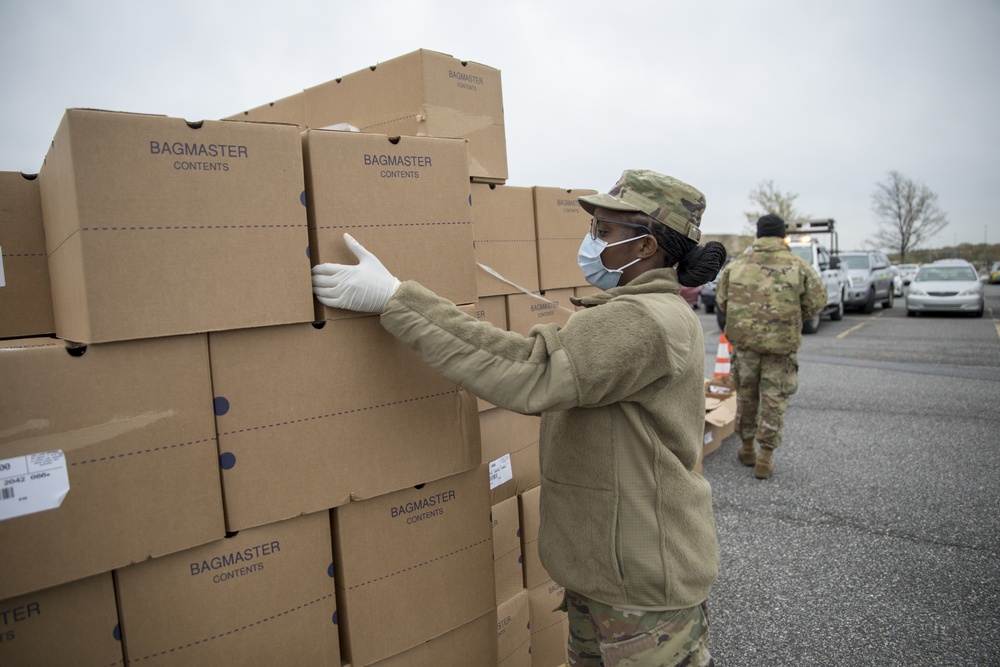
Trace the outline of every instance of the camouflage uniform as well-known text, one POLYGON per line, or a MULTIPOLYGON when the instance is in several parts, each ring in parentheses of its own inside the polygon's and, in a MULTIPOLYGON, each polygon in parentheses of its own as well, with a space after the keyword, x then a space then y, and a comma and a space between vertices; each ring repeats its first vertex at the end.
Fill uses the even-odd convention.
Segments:
POLYGON ((798 388, 798 363, 796 353, 802 342, 802 323, 820 313, 826 304, 827 293, 820 277, 808 263, 791 253, 779 237, 762 237, 755 241, 751 251, 742 255, 726 267, 719 280, 716 301, 720 310, 726 314, 725 335, 734 348, 732 359, 732 377, 737 389, 737 431, 744 444, 757 439, 763 448, 772 450, 781 445, 784 416, 788 400, 798 388))
POLYGON ((567 590, 560 608, 568 613, 569 636, 568 653, 570 666, 597 667, 711 667, 714 663, 708 649, 709 623, 705 604, 678 610, 645 612, 624 610, 589 599, 567 590))

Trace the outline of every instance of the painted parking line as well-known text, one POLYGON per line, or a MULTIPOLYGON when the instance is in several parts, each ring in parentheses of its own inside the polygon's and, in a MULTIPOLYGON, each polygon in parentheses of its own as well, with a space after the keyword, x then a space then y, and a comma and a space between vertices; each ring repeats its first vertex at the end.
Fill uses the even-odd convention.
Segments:
POLYGON ((860 323, 849 329, 839 334, 837 334, 836 338, 841 339, 845 337, 851 333, 863 327, 871 322, 875 319, 884 315, 886 311, 882 310, 877 314, 860 323))

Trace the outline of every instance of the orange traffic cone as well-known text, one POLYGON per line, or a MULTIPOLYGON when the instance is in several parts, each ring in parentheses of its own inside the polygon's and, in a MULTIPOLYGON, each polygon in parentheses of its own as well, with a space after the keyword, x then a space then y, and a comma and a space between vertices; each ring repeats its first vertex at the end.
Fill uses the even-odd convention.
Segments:
POLYGON ((716 378, 724 377, 728 378, 730 374, 730 363, 732 348, 728 341, 725 334, 721 333, 718 347, 716 363, 713 377, 716 378))

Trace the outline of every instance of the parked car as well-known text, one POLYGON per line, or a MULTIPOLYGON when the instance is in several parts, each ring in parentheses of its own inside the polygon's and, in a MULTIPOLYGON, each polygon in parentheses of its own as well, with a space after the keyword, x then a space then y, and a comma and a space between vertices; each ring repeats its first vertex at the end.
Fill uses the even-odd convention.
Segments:
POLYGON ((810 321, 803 322, 802 333, 817 333, 822 316, 828 314, 831 320, 837 321, 842 319, 845 307, 846 292, 849 287, 849 275, 842 267, 842 261, 836 256, 832 256, 826 247, 809 234, 789 237, 788 245, 791 252, 808 262, 819 275, 827 291, 827 302, 822 312, 810 321))
POLYGON ((892 276, 894 297, 901 297, 904 293, 904 284, 900 270, 897 265, 891 265, 889 269, 892 276))
POLYGON ((993 263, 989 273, 989 284, 995 284, 1000 283, 1000 261, 998 261, 993 263))
POLYGON ((897 264, 904 286, 909 285, 921 265, 912 263, 897 264))
POLYGON ((711 314, 715 312, 715 302, 717 286, 717 278, 705 284, 700 294, 700 298, 701 302, 704 307, 707 314, 711 314))
POLYGON ((890 262, 885 254, 872 251, 840 253, 840 257, 847 270, 851 283, 847 293, 846 305, 853 308, 858 308, 865 313, 873 312, 876 302, 881 302, 882 307, 886 309, 892 308, 894 299, 892 275, 889 270, 890 262))
POLYGON ((940 260, 929 264, 922 265, 910 285, 905 297, 906 312, 908 316, 914 316, 920 313, 941 312, 969 313, 976 317, 982 317, 984 310, 984 289, 975 268, 968 262, 963 260, 940 260))

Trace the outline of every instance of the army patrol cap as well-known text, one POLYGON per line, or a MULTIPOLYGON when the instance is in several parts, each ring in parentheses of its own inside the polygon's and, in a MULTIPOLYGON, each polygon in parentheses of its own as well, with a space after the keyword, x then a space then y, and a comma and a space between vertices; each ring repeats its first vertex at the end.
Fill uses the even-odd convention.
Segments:
POLYGON ((701 237, 700 222, 706 204, 704 195, 694 187, 674 178, 649 170, 626 170, 607 194, 588 195, 577 198, 582 207, 592 215, 597 207, 613 210, 642 212, 697 243, 701 237))

